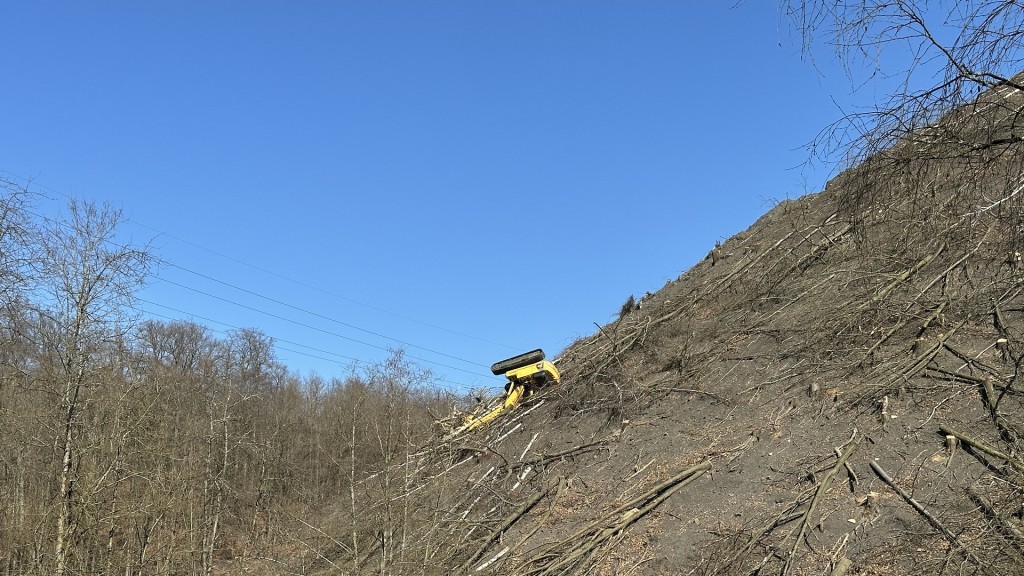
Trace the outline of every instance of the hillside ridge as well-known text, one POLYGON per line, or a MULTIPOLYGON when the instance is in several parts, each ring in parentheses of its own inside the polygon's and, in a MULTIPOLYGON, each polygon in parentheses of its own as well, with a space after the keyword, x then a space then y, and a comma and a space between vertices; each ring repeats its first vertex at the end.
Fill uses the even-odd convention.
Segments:
MULTIPOLYGON (((1021 149, 1014 144, 932 155, 923 139, 914 136, 837 177, 821 192, 778 204, 746 230, 726 240, 707 258, 591 336, 570 345, 557 360, 565 384, 536 397, 495 425, 425 452, 421 467, 437 470, 422 490, 442 506, 450 557, 438 563, 466 573, 533 574, 961 574, 1017 574, 1024 564, 1020 551, 1021 394, 1016 381, 1024 334, 1024 278, 1021 267, 1021 149)), ((948 116, 961 134, 995 137, 1007 129, 984 112, 994 97, 1004 107, 1021 108, 1023 96, 982 94, 974 110, 948 116)))

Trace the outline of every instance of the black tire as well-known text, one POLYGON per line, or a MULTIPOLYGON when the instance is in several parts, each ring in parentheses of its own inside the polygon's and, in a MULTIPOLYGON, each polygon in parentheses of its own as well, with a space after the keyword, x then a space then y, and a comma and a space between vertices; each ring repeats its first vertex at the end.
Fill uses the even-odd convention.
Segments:
POLYGON ((538 349, 522 354, 497 362, 490 367, 494 375, 503 375, 509 371, 539 362, 545 359, 545 355, 542 349, 538 349))

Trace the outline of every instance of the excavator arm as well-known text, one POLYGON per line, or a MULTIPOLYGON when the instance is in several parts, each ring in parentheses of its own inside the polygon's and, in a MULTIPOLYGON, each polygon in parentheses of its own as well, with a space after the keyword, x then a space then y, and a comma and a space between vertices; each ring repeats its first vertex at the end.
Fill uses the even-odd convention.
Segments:
POLYGON ((504 374, 508 381, 505 395, 501 403, 480 415, 469 415, 457 432, 475 429, 492 421, 505 412, 513 408, 526 398, 547 386, 560 383, 560 376, 556 367, 550 362, 545 360, 545 354, 540 348, 499 362, 490 367, 495 375, 504 374))

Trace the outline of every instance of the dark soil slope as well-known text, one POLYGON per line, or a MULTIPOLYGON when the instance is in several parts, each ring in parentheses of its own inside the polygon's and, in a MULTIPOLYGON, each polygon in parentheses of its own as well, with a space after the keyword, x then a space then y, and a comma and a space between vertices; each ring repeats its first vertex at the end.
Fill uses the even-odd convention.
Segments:
POLYGON ((1024 95, 1003 87, 839 176, 823 192, 780 204, 699 264, 593 335, 570 346, 558 360, 564 384, 532 399, 491 426, 428 446, 395 477, 402 487, 373 508, 405 517, 401 532, 367 537, 359 569, 392 573, 555 574, 1024 574, 1022 503, 1024 389, 1017 377, 1024 354, 1024 273, 1020 254, 1024 238, 1023 149, 1011 138, 1024 95))

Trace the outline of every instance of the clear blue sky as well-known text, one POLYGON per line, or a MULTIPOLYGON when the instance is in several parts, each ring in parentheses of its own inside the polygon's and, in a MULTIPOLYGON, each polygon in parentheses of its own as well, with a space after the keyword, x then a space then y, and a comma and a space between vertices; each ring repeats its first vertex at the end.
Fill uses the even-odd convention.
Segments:
POLYGON ((157 256, 182 268, 165 267, 142 293, 147 313, 196 320, 216 330, 253 326, 282 341, 278 357, 299 374, 346 375, 351 358, 376 361, 399 343, 453 387, 501 386, 485 367, 498 360, 540 346, 552 355, 613 317, 627 295, 655 291, 703 258, 714 243, 746 228, 775 201, 822 189, 828 169, 801 171, 805 144, 841 113, 835 102, 850 103, 850 84, 825 59, 816 68, 800 59, 798 39, 778 17, 775 2, 429 2, 8 2, 1 8, 0 63, 4 87, 0 92, 0 168, 51 196, 38 209, 56 212, 65 194, 115 205, 130 219, 124 235, 152 245, 157 256))

